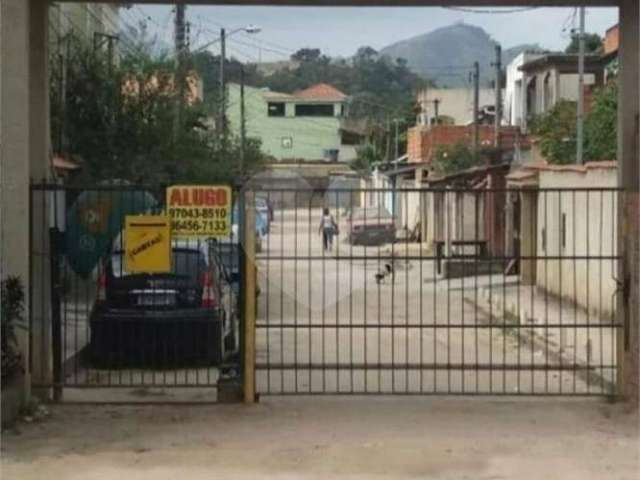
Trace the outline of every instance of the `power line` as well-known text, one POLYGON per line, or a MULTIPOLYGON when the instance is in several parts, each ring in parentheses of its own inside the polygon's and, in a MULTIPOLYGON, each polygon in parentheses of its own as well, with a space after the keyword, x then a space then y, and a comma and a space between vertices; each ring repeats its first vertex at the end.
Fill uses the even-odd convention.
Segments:
POLYGON ((163 28, 149 15, 144 12, 138 5, 134 5, 134 7, 145 21, 149 21, 159 29, 163 28))
MULTIPOLYGON (((281 51, 268 47, 262 45, 257 43, 244 41, 228 35, 227 40, 234 42, 240 45, 243 45, 249 47, 271 52, 282 56, 290 59, 290 53, 281 51)), ((203 27, 204 31, 214 35, 219 35, 219 33, 210 29, 203 27)))
MULTIPOLYGON (((250 42, 254 46, 263 50, 281 54, 289 56, 297 51, 288 47, 277 44, 277 43, 260 38, 260 43, 250 42), (269 45, 272 48, 268 48, 263 45, 269 45)), ((215 21, 205 17, 201 15, 198 15, 198 19, 202 21, 217 26, 215 27, 225 28, 225 26, 215 21)), ((249 40, 249 34, 244 33, 240 32, 245 40, 249 40)), ((214 33, 210 30, 203 28, 211 33, 214 33)))
MULTIPOLYGON (((260 43, 263 44, 269 45, 274 48, 280 50, 284 52, 287 52, 292 54, 296 52, 296 50, 290 48, 285 46, 280 45, 276 43, 260 38, 260 43)), ((244 33, 243 32, 243 37, 248 39, 249 38, 250 38, 248 34, 244 33)))
POLYGON ((287 59, 290 58, 290 54, 288 53, 283 52, 267 47, 262 46, 258 44, 254 44, 242 41, 235 38, 230 38, 229 40, 241 45, 262 50, 271 52, 287 58, 287 59))
POLYGON ((236 46, 231 47, 233 46, 228 45, 227 48, 231 51, 237 53, 246 58, 255 61, 257 60, 257 56, 251 55, 240 49, 236 46))
POLYGON ((440 8, 468 13, 481 14, 507 14, 520 13, 535 10, 541 7, 528 7, 505 9, 479 9, 464 7, 451 7, 443 6, 440 8))

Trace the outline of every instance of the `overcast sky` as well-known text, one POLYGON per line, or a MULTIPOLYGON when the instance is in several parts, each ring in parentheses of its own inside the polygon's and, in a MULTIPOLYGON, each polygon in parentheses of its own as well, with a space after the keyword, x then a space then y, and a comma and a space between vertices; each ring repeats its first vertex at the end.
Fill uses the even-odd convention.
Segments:
MULTIPOLYGON (((508 13, 482 13, 464 11, 441 8, 425 8, 281 7, 235 7, 213 6, 209 7, 187 7, 187 18, 192 23, 191 34, 192 50, 215 38, 220 27, 224 26, 229 30, 251 24, 261 27, 261 32, 250 36, 242 33, 233 36, 228 43, 228 53, 244 61, 286 59, 290 53, 302 47, 317 47, 330 56, 350 56, 363 44, 377 49, 398 41, 458 22, 462 22, 482 27, 506 48, 523 43, 537 43, 547 49, 563 49, 567 44, 571 28, 578 28, 578 18, 572 8, 540 8, 508 13)), ((161 39, 171 45, 173 36, 172 7, 145 5, 125 11, 122 18, 126 23, 134 24, 146 17, 151 31, 158 32, 161 39)), ((617 8, 592 8, 587 10, 586 31, 602 34, 617 21, 617 8)))

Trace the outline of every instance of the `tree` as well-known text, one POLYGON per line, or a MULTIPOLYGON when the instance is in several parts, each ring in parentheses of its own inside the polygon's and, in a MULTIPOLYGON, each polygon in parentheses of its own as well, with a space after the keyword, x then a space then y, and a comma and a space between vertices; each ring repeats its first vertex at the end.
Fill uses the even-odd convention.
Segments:
POLYGON ((618 89, 616 83, 612 83, 598 90, 594 95, 592 107, 585 121, 584 132, 585 130, 585 158, 589 160, 615 160, 617 156, 617 109, 618 89))
MULTIPOLYGON (((594 93, 592 107, 589 113, 585 116, 584 125, 584 161, 615 160, 617 155, 617 85, 613 83, 602 88, 594 93)), ((539 137, 540 141, 541 152, 550 163, 557 164, 570 164, 576 162, 576 106, 575 102, 563 100, 559 102, 548 112, 533 119, 531 126, 531 132, 539 137)))
MULTIPOLYGON (((139 183, 206 182, 229 182, 239 173, 236 168, 239 149, 238 139, 232 139, 230 148, 223 152, 211 127, 205 107, 201 103, 185 104, 180 117, 176 117, 177 90, 174 85, 175 73, 174 62, 163 57, 155 58, 142 51, 129 51, 118 65, 110 65, 107 56, 78 41, 74 41, 66 73, 66 93, 60 89, 61 71, 53 67, 51 73, 51 124, 56 150, 76 160, 83 167, 79 180, 96 181, 111 179, 126 180, 139 183)), ((249 145, 244 165, 250 169, 260 163, 262 157, 255 142, 249 145)))
MULTIPOLYGON (((603 46, 603 40, 598 34, 594 33, 584 33, 585 45, 585 54, 598 54, 602 52, 603 46)), ((570 54, 575 54, 579 52, 579 42, 580 36, 578 32, 572 33, 571 38, 569 45, 565 48, 565 53, 570 54)))
POLYGON ((321 50, 316 48, 302 48, 297 51, 291 55, 291 60, 298 62, 305 63, 311 63, 316 61, 320 59, 321 55, 321 50))
POLYGON ((539 137, 541 153, 550 163, 557 164, 568 164, 575 163, 576 157, 576 102, 565 100, 560 100, 547 112, 532 119, 530 125, 530 129, 533 134, 539 137))
POLYGON ((437 147, 432 163, 435 171, 441 175, 449 175, 470 168, 481 165, 482 161, 481 156, 477 155, 464 143, 458 143, 454 145, 441 145, 437 147))
POLYGON ((384 159, 374 144, 368 143, 367 144, 360 146, 356 149, 357 157, 350 165, 352 169, 365 173, 370 173, 374 165, 382 161, 384 159))

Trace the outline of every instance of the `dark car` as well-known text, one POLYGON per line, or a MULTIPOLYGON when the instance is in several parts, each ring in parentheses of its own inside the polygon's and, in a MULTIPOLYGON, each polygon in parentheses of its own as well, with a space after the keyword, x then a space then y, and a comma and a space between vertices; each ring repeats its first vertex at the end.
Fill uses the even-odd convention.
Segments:
POLYGON ((90 348, 92 360, 98 365, 121 366, 171 366, 199 364, 215 365, 220 363, 235 343, 236 332, 234 292, 210 253, 207 242, 195 240, 173 240, 172 245, 172 268, 170 273, 130 273, 125 270, 123 250, 116 247, 104 263, 103 270, 99 277, 97 297, 90 317, 91 337, 90 348))
POLYGON ((223 241, 210 241, 210 253, 220 267, 221 274, 230 285, 237 297, 240 287, 240 247, 237 242, 221 240, 223 241))
POLYGON ((350 243, 355 244, 373 245, 392 242, 395 241, 395 235, 396 235, 394 218, 383 206, 377 207, 355 208, 348 213, 346 221, 348 238, 350 243))

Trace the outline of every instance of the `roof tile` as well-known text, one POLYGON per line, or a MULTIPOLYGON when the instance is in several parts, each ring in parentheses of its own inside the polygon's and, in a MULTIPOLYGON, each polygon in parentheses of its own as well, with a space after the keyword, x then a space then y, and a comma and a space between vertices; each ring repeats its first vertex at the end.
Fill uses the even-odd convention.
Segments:
POLYGON ((308 99, 327 100, 342 100, 346 99, 347 95, 329 84, 323 83, 313 85, 305 89, 298 91, 293 94, 296 97, 308 99))

